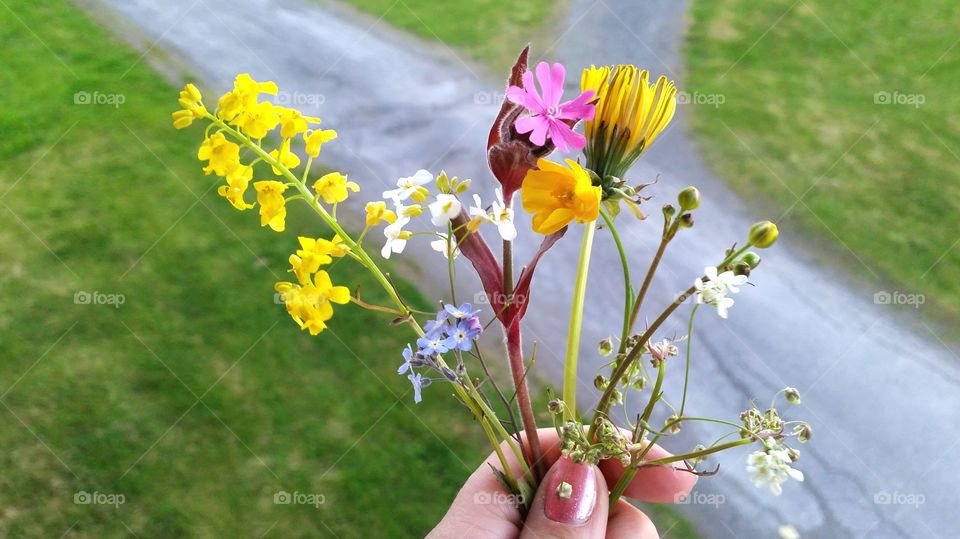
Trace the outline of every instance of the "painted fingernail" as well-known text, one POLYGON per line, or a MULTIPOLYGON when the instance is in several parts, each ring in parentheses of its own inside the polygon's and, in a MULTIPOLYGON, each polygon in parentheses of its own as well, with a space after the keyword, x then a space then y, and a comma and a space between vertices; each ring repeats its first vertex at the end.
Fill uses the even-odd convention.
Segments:
POLYGON ((592 515, 597 499, 597 488, 593 468, 585 464, 577 464, 567 457, 563 457, 555 464, 548 481, 544 506, 544 512, 546 517, 556 522, 576 525, 585 523, 592 515))

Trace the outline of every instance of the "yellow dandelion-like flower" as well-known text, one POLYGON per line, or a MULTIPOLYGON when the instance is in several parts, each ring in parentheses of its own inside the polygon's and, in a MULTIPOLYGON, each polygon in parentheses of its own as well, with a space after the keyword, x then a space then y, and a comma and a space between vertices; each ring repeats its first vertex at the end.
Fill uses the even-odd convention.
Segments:
POLYGON ((583 70, 581 89, 594 91, 597 98, 595 118, 585 123, 586 146, 584 150, 587 168, 594 171, 601 178, 612 176, 623 178, 629 168, 646 148, 650 146, 672 119, 676 109, 676 85, 662 75, 653 85, 649 81, 649 72, 630 65, 620 65, 615 67, 593 67, 583 70))
POLYGON ((525 210, 533 214, 532 225, 534 231, 547 235, 558 231, 574 220, 581 222, 592 222, 598 218, 601 196, 601 186, 593 186, 589 173, 576 162, 569 159, 565 160, 567 167, 541 158, 537 163, 538 168, 529 170, 522 183, 521 199, 525 210))

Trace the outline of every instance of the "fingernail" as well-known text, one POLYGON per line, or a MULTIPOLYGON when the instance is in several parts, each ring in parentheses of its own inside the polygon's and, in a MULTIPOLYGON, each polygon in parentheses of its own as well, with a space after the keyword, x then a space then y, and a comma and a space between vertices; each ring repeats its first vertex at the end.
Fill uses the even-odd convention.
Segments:
POLYGON ((567 457, 562 457, 554 466, 548 481, 544 509, 545 516, 551 520, 565 524, 583 524, 589 519, 593 512, 597 499, 597 487, 592 466, 584 464, 577 464, 567 457))

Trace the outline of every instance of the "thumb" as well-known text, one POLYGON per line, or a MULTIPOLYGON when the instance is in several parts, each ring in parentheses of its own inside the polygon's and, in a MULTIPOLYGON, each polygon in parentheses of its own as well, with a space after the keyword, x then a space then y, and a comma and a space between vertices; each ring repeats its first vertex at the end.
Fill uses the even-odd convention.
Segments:
POLYGON ((589 539, 605 537, 608 515, 608 490, 606 482, 600 470, 595 466, 584 464, 577 464, 567 457, 561 457, 548 472, 537 492, 521 533, 521 538, 566 538, 589 539))

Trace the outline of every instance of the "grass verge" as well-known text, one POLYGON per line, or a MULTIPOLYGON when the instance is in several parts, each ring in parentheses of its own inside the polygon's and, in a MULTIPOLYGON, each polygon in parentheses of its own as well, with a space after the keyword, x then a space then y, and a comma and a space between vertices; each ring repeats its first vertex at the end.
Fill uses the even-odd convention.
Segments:
POLYGON ((885 281, 899 283, 901 293, 926 295, 928 305, 938 302, 954 320, 960 313, 960 249, 957 244, 960 201, 960 136, 955 108, 959 100, 952 89, 960 71, 960 56, 952 53, 955 37, 951 24, 960 14, 960 4, 946 0, 924 0, 919 3, 877 3, 866 0, 837 3, 824 0, 777 0, 759 5, 743 0, 694 2, 686 56, 690 72, 687 91, 704 99, 723 97, 722 105, 697 107, 692 122, 708 162, 747 199, 762 199, 782 211, 781 221, 794 221, 803 226, 792 233, 813 232, 814 243, 832 244, 860 275, 889 291, 885 281))
MULTIPOLYGON (((408 382, 395 374, 404 331, 388 328, 381 317, 343 306, 329 334, 314 339, 299 331, 273 299, 272 282, 282 278, 297 234, 326 234, 308 214, 290 215, 291 230, 282 235, 260 228, 255 212, 237 213, 213 192, 217 179, 203 176, 194 157, 201 130, 177 133, 169 125, 177 90, 152 71, 139 56, 65 1, 45 0, 0 8, 1 79, 7 89, 0 105, 0 246, 3 250, 0 313, 0 404, 2 534, 6 536, 62 536, 108 537, 257 536, 422 536, 440 518, 462 481, 486 452, 480 432, 440 387, 429 388, 426 403, 414 408, 408 382), (321 505, 274 504, 275 493, 322 494, 321 505), (122 495, 120 505, 74 503, 81 492, 122 495), (121 306, 83 304, 84 293, 125 299, 121 306)), ((344 265, 333 272, 373 293, 375 287, 344 265)))

